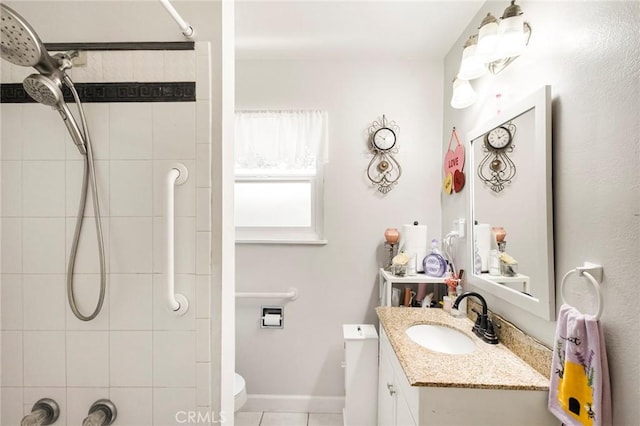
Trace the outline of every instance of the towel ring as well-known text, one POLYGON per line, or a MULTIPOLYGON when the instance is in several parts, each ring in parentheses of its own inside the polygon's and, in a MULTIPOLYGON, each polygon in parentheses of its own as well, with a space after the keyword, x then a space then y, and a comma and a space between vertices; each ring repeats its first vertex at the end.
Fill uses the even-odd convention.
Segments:
POLYGON ((561 286, 560 290, 562 301, 566 304, 565 289, 565 283, 567 279, 571 274, 576 273, 581 276, 585 277, 594 287, 596 289, 598 298, 598 307, 597 312, 594 317, 599 320, 602 314, 603 308, 602 298, 602 293, 601 288, 598 282, 591 273, 587 272, 584 267, 581 267, 571 270, 564 275, 561 282, 561 286))

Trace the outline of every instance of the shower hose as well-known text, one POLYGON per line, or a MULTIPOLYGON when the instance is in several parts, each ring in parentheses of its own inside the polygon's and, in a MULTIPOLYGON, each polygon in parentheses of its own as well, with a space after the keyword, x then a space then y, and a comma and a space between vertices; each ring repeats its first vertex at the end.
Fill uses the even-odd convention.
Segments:
POLYGON ((95 168, 92 147, 89 132, 83 107, 72 80, 65 73, 64 78, 65 84, 69 87, 74 98, 80 117, 82 135, 86 145, 86 155, 84 155, 84 166, 82 187, 74 235, 70 252, 66 280, 67 296, 70 308, 75 316, 82 321, 92 321, 100 312, 104 301, 106 285, 106 273, 104 247, 95 168), (86 316, 79 311, 75 297, 74 286, 74 273, 80 238, 85 215, 88 190, 91 189, 99 255, 100 281, 99 297, 95 309, 90 315, 86 316))

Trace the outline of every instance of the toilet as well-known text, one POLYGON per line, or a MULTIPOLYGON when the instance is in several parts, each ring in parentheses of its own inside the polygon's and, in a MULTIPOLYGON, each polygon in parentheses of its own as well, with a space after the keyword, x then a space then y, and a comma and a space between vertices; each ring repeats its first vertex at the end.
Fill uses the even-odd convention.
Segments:
POLYGON ((246 383, 243 377, 235 372, 234 385, 234 412, 238 412, 247 401, 246 383))

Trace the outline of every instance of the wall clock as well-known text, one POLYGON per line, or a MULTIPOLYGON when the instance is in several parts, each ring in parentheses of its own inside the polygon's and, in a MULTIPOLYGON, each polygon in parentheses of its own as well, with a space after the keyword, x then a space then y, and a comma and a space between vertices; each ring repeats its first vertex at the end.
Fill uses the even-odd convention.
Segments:
MULTIPOLYGON (((511 143, 513 139, 513 135, 509 127, 510 126, 500 126, 488 132, 485 136, 485 140, 489 147, 495 150, 502 150, 508 147, 511 143)), ((515 131, 515 125, 514 127, 514 133, 515 131)))
POLYGON ((376 150, 383 152, 388 151, 394 147, 396 143, 397 138, 395 132, 391 128, 387 127, 381 127, 375 131, 372 137, 372 142, 376 150))
POLYGON ((380 121, 373 121, 368 129, 369 139, 369 148, 373 156, 367 168, 367 177, 372 183, 381 193, 385 194, 389 192, 397 182, 401 175, 401 166, 395 158, 393 154, 398 153, 397 140, 399 130, 399 126, 393 121, 387 121, 385 114, 380 121))
POLYGON ((486 184, 490 186, 491 190, 497 193, 503 190, 506 184, 510 184, 516 173, 516 166, 509 156, 515 148, 514 139, 516 132, 516 126, 509 121, 487 132, 484 137, 483 151, 485 155, 478 165, 478 177, 486 184))

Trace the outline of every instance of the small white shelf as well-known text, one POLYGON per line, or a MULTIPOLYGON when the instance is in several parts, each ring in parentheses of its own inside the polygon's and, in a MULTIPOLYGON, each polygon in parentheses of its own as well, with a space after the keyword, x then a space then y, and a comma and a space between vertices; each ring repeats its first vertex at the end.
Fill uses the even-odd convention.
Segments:
POLYGON ((444 283, 446 278, 449 278, 449 273, 443 277, 434 277, 428 276, 423 273, 418 273, 412 276, 397 276, 388 271, 383 268, 379 268, 379 288, 380 306, 391 306, 391 300, 392 288, 394 284, 408 284, 431 283, 444 283))
POLYGON ((488 273, 483 273, 479 276, 486 280, 495 282, 500 284, 504 284, 513 289, 527 293, 529 293, 529 287, 530 277, 522 274, 518 274, 512 277, 508 276, 496 275, 492 275, 488 273))
POLYGON ((380 267, 380 273, 381 277, 388 281, 395 283, 444 283, 444 279, 448 278, 450 276, 448 274, 443 277, 434 277, 428 276, 423 273, 418 273, 412 276, 397 276, 386 270, 380 267))

